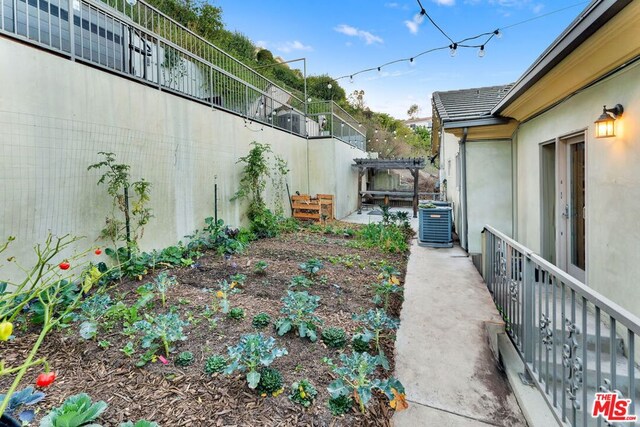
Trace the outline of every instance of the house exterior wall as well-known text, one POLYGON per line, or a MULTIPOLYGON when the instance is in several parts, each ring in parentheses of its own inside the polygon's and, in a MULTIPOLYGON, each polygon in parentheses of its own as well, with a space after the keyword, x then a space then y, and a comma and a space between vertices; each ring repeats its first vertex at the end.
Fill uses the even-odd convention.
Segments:
POLYGON ((446 200, 452 202, 453 212, 453 218, 455 230, 458 231, 459 229, 461 211, 460 198, 460 183, 458 179, 459 175, 459 147, 458 138, 451 134, 444 132, 442 134, 440 170, 441 183, 440 188, 445 188, 444 181, 446 179, 446 187, 445 194, 446 200))
POLYGON ((485 225, 491 225, 511 237, 513 224, 512 211, 512 167, 511 140, 492 140, 474 141, 466 141, 467 187, 468 245, 467 252, 471 254, 477 254, 482 252, 482 242, 481 233, 485 225))
MULTIPOLYGON (((141 245, 144 250, 172 245, 203 224, 204 218, 214 214, 214 182, 218 184, 219 218, 232 225, 246 224, 245 203, 228 201, 238 188, 242 167, 236 161, 248 152, 252 141, 271 144, 273 151, 287 161, 291 171, 286 178, 292 192, 307 192, 311 181, 314 185, 313 191, 335 194, 338 214, 344 216, 356 209, 356 174, 352 173, 351 163, 354 157, 365 157, 365 153, 334 139, 315 140, 312 144, 317 148, 312 156, 308 155, 309 140, 254 123, 247 123, 241 118, 69 60, 0 36, 0 183, 0 237, 17 236, 10 250, 26 264, 33 244, 42 241, 49 231, 59 235, 70 233, 87 237, 83 245, 104 245, 97 238, 112 207, 106 188, 96 184, 101 172, 87 170, 88 166, 102 160, 99 151, 116 153, 118 162, 130 164, 132 179, 144 178, 152 184, 150 205, 155 216, 147 226, 141 245), (316 170, 315 165, 322 165, 326 169, 316 170)), ((289 208, 285 189, 280 200, 288 214, 289 208)), ((272 199, 274 193, 269 186, 267 198, 272 199)), ((3 277, 11 266, 3 266, 3 277)))
POLYGON ((573 96, 545 113, 521 125, 517 132, 517 239, 538 253, 541 247, 540 190, 540 144, 577 131, 586 130, 586 281, 589 286, 636 314, 640 316, 640 289, 637 285, 640 269, 638 261, 640 234, 637 215, 640 210, 640 87, 640 64, 636 63, 573 96), (617 102, 624 106, 624 115, 617 122, 617 137, 603 139, 595 139, 594 122, 602 112, 602 104, 612 108, 617 102))

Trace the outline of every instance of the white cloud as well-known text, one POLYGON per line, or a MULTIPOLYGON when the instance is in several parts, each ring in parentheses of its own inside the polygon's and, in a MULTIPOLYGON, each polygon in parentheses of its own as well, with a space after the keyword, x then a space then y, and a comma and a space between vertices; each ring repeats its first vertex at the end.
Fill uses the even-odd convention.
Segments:
POLYGON ((440 5, 448 6, 452 6, 455 5, 455 0, 432 0, 436 3, 440 5))
POLYGON ((534 14, 539 14, 544 8, 545 7, 544 4, 540 3, 539 3, 532 6, 532 10, 534 14))
POLYGON ((255 42, 256 47, 263 49, 267 49, 268 43, 267 41, 260 40, 255 42))
POLYGON ((293 51, 312 51, 313 49, 310 45, 305 45, 301 42, 297 40, 293 41, 289 41, 279 45, 276 50, 286 53, 289 53, 293 51))
POLYGON ((382 43, 384 42, 382 38, 371 33, 346 24, 342 24, 334 28, 335 31, 351 37, 357 37, 363 40, 365 44, 370 45, 376 43, 382 43))
POLYGON ((422 24, 424 20, 424 16, 419 13, 414 16, 412 20, 408 21, 404 21, 405 26, 406 26, 413 35, 417 34, 419 30, 420 25, 422 24))
POLYGON ((398 8, 400 7, 399 3, 395 2, 389 2, 384 4, 384 6, 387 8, 398 8))

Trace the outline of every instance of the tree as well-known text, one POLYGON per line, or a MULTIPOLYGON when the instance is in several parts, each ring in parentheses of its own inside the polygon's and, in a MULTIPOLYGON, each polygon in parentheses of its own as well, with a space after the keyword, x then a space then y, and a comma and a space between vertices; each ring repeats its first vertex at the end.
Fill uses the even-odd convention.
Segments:
POLYGON ((363 90, 354 90, 348 97, 348 103, 356 110, 364 110, 365 108, 365 100, 364 102, 365 91, 363 90))
POLYGON ((416 104, 412 104, 409 108, 407 112, 408 116, 413 119, 417 117, 420 112, 420 109, 418 105, 416 104))

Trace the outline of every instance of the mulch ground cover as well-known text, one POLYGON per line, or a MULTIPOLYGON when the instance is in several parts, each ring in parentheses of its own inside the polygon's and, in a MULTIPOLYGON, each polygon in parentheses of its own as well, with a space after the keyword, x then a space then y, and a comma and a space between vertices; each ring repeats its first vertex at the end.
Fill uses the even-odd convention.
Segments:
MULTIPOLYGON (((335 377, 322 361, 325 356, 336 360, 342 351, 351 352, 350 346, 343 350, 328 349, 320 339, 314 343, 298 337, 295 330, 279 338, 272 326, 261 331, 266 335, 276 337, 277 347, 285 347, 289 354, 278 359, 270 366, 282 372, 285 392, 276 397, 262 397, 248 387, 243 375, 205 374, 203 368, 206 358, 214 354, 227 355, 227 346, 236 344, 241 335, 256 332, 250 323, 254 315, 264 311, 274 320, 280 317, 281 299, 286 293, 291 277, 302 274, 298 265, 312 258, 322 259, 324 266, 309 293, 321 297, 316 314, 324 321, 323 327, 342 327, 351 335, 361 326, 351 316, 375 307, 372 301, 373 291, 367 286, 377 281, 381 264, 394 265, 404 278, 407 254, 390 254, 377 249, 351 248, 350 237, 300 231, 275 238, 256 241, 243 253, 227 259, 214 253, 207 253, 191 267, 171 269, 168 274, 177 276, 178 284, 167 292, 167 308, 171 307, 191 323, 185 330, 188 339, 177 344, 172 357, 183 351, 191 351, 196 358, 191 366, 183 367, 155 362, 138 369, 135 364, 143 350, 128 358, 121 350, 129 340, 119 325, 108 331, 100 330, 96 339, 87 341, 79 337, 77 325, 50 333, 38 354, 47 358, 59 378, 46 392, 47 398, 40 406, 39 418, 53 406, 58 406, 70 395, 85 392, 95 401, 104 400, 110 405, 99 421, 105 426, 115 426, 124 421, 143 419, 157 422, 161 427, 180 426, 343 426, 365 425, 388 426, 393 411, 384 395, 375 396, 364 415, 360 414, 355 405, 352 412, 335 418, 326 406, 329 396, 326 387, 335 377), (202 314, 207 306, 212 307, 213 293, 217 283, 235 273, 248 275, 242 293, 230 296, 231 307, 243 307, 246 317, 242 320, 232 320, 219 312, 214 314, 215 326, 202 314), (291 382, 308 378, 319 392, 312 406, 306 409, 290 401, 288 397, 291 382), (257 261, 267 262, 266 275, 254 272, 257 261), (106 349, 97 344, 106 340, 110 344, 106 349)), ((7 354, 7 343, 1 343, 2 357, 9 366, 22 361, 36 337, 35 330, 30 334, 21 334, 11 345, 11 354, 7 354)), ((113 286, 109 293, 113 299, 132 304, 138 297, 136 289, 154 277, 151 273, 140 281, 129 279, 113 286)), ((383 339, 383 347, 391 365, 391 371, 380 370, 381 377, 390 377, 394 367, 393 353, 395 336, 391 335, 383 339)), ((402 302, 399 297, 391 299, 389 315, 398 318, 402 302)), ((38 372, 32 368, 25 377, 22 384, 33 384, 38 372)), ((149 313, 165 313, 157 297, 149 313)), ((0 380, 0 390, 8 389, 9 377, 0 380)))

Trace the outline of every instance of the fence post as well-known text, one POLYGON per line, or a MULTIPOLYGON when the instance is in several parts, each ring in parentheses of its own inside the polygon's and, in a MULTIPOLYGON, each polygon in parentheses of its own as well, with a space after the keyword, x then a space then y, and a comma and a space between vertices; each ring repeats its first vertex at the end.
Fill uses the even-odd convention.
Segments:
POLYGON ((528 254, 524 253, 522 255, 524 259, 523 268, 523 290, 523 312, 522 316, 523 328, 523 354, 525 363, 532 363, 534 356, 534 348, 535 344, 534 340, 535 322, 535 303, 534 265, 528 254))

